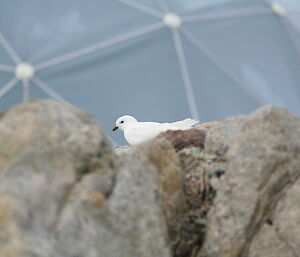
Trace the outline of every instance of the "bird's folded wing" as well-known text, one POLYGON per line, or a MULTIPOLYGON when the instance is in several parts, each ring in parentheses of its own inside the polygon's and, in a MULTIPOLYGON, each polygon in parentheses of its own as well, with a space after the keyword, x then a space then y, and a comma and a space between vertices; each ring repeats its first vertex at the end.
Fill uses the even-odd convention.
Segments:
POLYGON ((179 129, 188 129, 197 124, 198 122, 199 124, 199 121, 189 118, 188 118, 184 120, 171 123, 168 123, 171 125, 178 128, 179 129))
POLYGON ((138 140, 148 140, 153 138, 158 135, 158 134, 167 130, 169 129, 167 128, 161 124, 153 122, 140 122, 130 129, 129 133, 131 138, 134 138, 138 140))

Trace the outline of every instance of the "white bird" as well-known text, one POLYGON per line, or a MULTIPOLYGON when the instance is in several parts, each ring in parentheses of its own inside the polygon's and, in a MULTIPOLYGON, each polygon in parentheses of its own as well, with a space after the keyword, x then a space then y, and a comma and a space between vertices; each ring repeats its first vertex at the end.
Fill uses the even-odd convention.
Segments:
POLYGON ((134 145, 150 140, 157 136, 159 133, 164 132, 168 130, 184 130, 189 129, 193 126, 199 122, 199 121, 188 118, 184 120, 179 121, 170 123, 146 122, 139 122, 132 116, 126 115, 117 119, 113 131, 120 129, 124 131, 124 136, 129 144, 134 145))

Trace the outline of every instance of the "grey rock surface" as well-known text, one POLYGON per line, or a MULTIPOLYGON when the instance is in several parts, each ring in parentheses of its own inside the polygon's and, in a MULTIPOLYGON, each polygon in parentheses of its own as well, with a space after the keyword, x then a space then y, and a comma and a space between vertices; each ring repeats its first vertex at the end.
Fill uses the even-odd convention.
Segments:
POLYGON ((85 176, 83 180, 74 187, 74 197, 65 206, 55 232, 56 242, 56 249, 62 249, 63 256, 84 256, 88 257, 99 256, 119 257, 120 256, 143 256, 147 257, 156 256, 166 257, 170 256, 166 241, 167 243, 166 229, 158 200, 155 193, 158 191, 157 174, 157 170, 147 162, 142 160, 136 156, 129 155, 124 156, 119 167, 119 173, 115 176, 110 192, 103 192, 103 174, 98 172, 85 176))
MULTIPOLYGON (((208 215, 206 239, 199 256, 219 256, 226 257, 233 256, 240 257, 249 256, 249 249, 251 248, 252 256, 258 256, 254 251, 268 252, 274 242, 268 240, 273 235, 266 235, 257 242, 255 238, 261 236, 266 223, 272 222, 279 201, 285 196, 290 188, 297 180, 300 174, 300 119, 284 109, 268 106, 260 109, 248 117, 239 130, 229 147, 226 156, 227 167, 223 181, 208 215), (264 246, 258 251, 258 245, 264 241, 264 246)), ((282 236, 287 242, 300 245, 296 238, 290 239, 286 236, 282 236)), ((295 218, 291 215, 281 218, 286 225, 285 219, 295 218)), ((278 251, 274 256, 281 256, 278 251)), ((273 233, 270 228, 269 233, 273 233)), ((288 253, 286 244, 285 248, 288 253)))
POLYGON ((34 101, 14 108, 6 114, 0 123, 0 235, 0 257, 36 256, 55 257, 133 256, 169 256, 169 251, 166 245, 166 231, 156 195, 158 184, 154 182, 157 176, 155 168, 138 158, 124 156, 123 159, 117 159, 109 141, 93 118, 88 114, 69 106, 65 106, 52 101, 34 101))
POLYGON ((228 150, 229 146, 233 143, 233 141, 242 128, 248 117, 244 116, 235 116, 237 117, 230 118, 221 122, 220 122, 210 129, 207 134, 205 144, 205 150, 206 152, 216 154, 220 156, 224 156, 228 150))
POLYGON ((264 107, 250 115, 234 117, 227 120, 203 124, 195 129, 163 133, 153 140, 134 147, 119 147, 114 149, 100 127, 90 115, 73 107, 60 104, 54 101, 34 101, 15 107, 0 118, 0 257, 193 257, 294 257, 300 254, 300 238, 298 230, 300 223, 300 119, 284 109, 270 106, 264 107))
POLYGON ((251 245, 249 255, 251 257, 259 257, 270 256, 279 257, 283 256, 290 257, 295 257, 299 256, 300 250, 300 237, 299 233, 300 215, 300 179, 298 178, 297 180, 286 193, 279 202, 273 215, 269 221, 269 223, 264 224, 261 230, 251 245))

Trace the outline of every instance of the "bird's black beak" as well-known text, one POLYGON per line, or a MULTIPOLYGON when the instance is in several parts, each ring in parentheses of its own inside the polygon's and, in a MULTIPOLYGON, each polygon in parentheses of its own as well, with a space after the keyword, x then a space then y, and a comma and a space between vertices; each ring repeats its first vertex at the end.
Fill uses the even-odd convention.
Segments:
POLYGON ((113 131, 115 131, 119 128, 117 126, 113 128, 113 131))

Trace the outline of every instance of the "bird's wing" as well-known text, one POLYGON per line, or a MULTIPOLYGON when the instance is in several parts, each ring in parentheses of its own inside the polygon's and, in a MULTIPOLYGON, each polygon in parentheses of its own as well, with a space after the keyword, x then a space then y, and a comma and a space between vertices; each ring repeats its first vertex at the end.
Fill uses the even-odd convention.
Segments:
POLYGON ((138 123, 131 127, 126 130, 125 133, 126 140, 131 144, 136 144, 152 139, 160 133, 171 129, 177 129, 173 126, 159 123, 155 122, 138 122, 138 123))
POLYGON ((165 126, 159 123, 155 122, 140 122, 139 121, 138 126, 135 127, 134 132, 135 134, 140 136, 152 138, 154 137, 158 134, 164 131, 168 130, 169 129, 165 126))
POLYGON ((175 127, 180 130, 183 130, 188 129, 197 124, 198 122, 199 124, 199 121, 189 118, 179 121, 171 123, 168 123, 171 125, 175 127))

